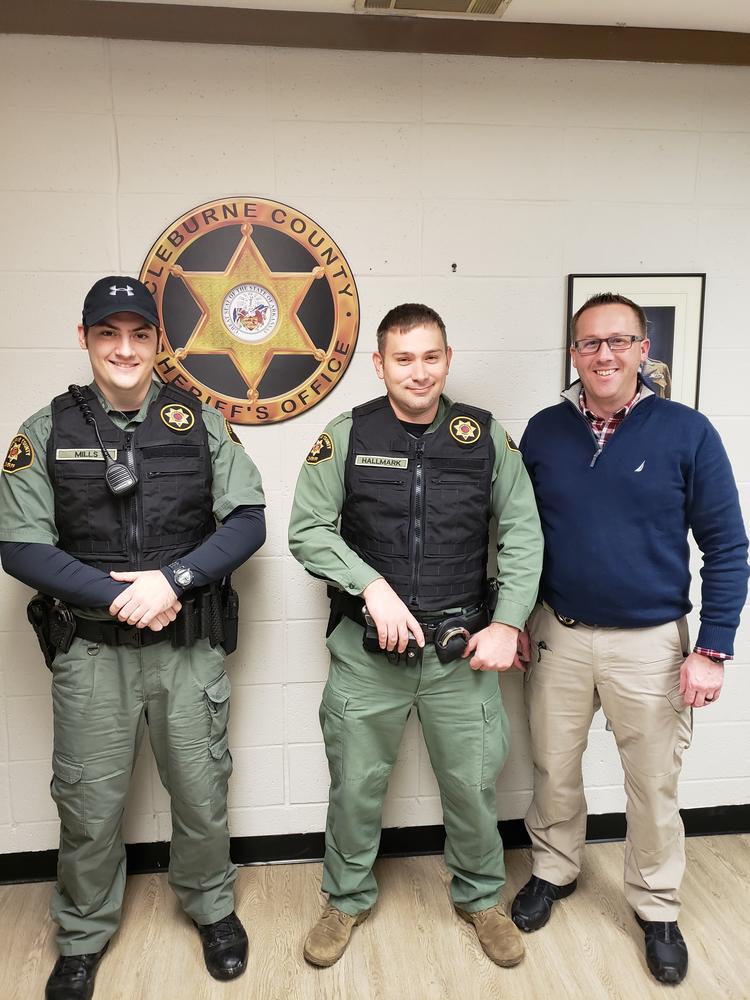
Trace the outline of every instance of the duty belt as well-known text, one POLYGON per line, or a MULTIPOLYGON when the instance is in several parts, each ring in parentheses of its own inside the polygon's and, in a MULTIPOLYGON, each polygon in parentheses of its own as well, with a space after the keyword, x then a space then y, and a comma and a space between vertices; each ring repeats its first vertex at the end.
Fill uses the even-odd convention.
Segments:
POLYGON ((219 586, 214 583, 191 591, 181 599, 182 607, 175 620, 159 631, 154 631, 149 628, 139 628, 115 621, 89 619, 74 615, 75 635, 90 642, 116 646, 146 647, 159 642, 170 641, 173 647, 190 647, 199 639, 208 638, 213 647, 225 638, 222 617, 222 604, 219 586))
POLYGON ((89 642, 114 646, 126 646, 143 647, 168 640, 172 641, 175 635, 175 625, 174 621, 157 632, 147 628, 139 628, 102 620, 86 619, 74 614, 75 636, 89 642))
POLYGON ((127 625, 115 620, 90 619, 75 615, 65 603, 43 594, 36 594, 29 603, 27 610, 28 619, 36 635, 47 666, 51 669, 57 652, 69 652, 75 636, 92 643, 114 646, 145 647, 168 640, 174 648, 190 648, 198 639, 208 638, 212 648, 220 644, 228 655, 236 649, 239 599, 231 584, 231 579, 227 578, 221 585, 215 583, 193 590, 181 598, 182 607, 175 620, 159 631, 127 625))
MULTIPOLYGON (((482 602, 457 611, 425 615, 414 614, 422 629, 426 644, 433 644, 439 659, 442 663, 448 663, 462 655, 470 636, 487 626, 489 622, 489 612, 486 604, 482 602)), ((420 663, 422 651, 414 639, 410 639, 404 652, 400 654, 396 651, 385 651, 380 646, 376 628, 361 599, 350 595, 340 595, 339 611, 357 624, 364 626, 363 645, 367 651, 383 653, 395 662, 404 661, 408 666, 420 663)))

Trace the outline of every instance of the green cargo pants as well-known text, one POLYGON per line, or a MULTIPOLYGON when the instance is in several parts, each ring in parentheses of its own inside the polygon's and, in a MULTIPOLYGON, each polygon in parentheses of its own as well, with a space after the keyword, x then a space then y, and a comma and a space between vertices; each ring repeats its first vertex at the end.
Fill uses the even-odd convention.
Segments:
POLYGON ((126 874, 125 850, 121 835, 121 821, 139 740, 145 721, 163 785, 170 792, 173 829, 168 879, 186 913, 200 924, 220 920, 234 909, 233 887, 236 871, 230 860, 227 818, 227 786, 232 767, 227 741, 230 684, 223 667, 224 654, 202 639, 190 649, 174 649, 167 641, 143 648, 106 646, 75 639, 68 654, 58 653, 53 664, 54 751, 51 790, 61 821, 57 884, 49 911, 59 926, 58 942, 61 955, 72 955, 99 951, 118 927, 126 874))
POLYGON ((332 664, 319 711, 331 779, 322 890, 329 893, 331 904, 352 916, 374 905, 378 889, 372 870, 380 840, 382 806, 402 735, 412 707, 416 707, 434 772, 439 785, 446 833, 445 862, 452 874, 451 893, 454 903, 471 913, 497 904, 505 879, 503 848, 497 827, 496 782, 508 752, 508 724, 499 689, 497 673, 472 671, 465 659, 441 665, 432 646, 426 647, 421 666, 411 667, 391 664, 385 655, 367 653, 362 646, 362 628, 345 617, 327 640, 332 664))

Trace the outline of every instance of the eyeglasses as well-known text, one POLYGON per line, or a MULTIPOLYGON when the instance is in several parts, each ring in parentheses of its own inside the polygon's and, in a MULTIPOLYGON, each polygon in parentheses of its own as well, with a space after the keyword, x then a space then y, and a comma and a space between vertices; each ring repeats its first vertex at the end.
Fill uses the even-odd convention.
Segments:
POLYGON ((603 343, 606 343, 611 351, 616 352, 623 352, 628 350, 634 342, 639 342, 644 340, 643 336, 627 335, 616 335, 608 338, 597 338, 575 341, 573 346, 577 352, 582 355, 593 355, 597 353, 603 343))

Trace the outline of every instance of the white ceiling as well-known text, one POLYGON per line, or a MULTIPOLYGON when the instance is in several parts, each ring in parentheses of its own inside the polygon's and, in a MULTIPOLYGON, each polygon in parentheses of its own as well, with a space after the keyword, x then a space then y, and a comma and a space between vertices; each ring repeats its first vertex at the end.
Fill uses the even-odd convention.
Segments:
MULTIPOLYGON (((750 32, 750 0, 648 0, 513 0, 504 17, 505 21, 675 28, 714 30, 738 32, 750 32)), ((165 0, 176 5, 195 6, 215 6, 305 12, 354 13, 354 0, 165 0)), ((376 13, 357 14, 362 17, 388 16, 376 13)), ((153 0, 135 0, 145 4, 153 0)))

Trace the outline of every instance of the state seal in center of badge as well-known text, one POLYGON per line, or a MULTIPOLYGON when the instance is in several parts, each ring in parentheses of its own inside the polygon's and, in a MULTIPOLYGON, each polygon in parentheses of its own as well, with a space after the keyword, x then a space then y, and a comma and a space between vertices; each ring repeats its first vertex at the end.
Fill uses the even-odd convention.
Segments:
POLYGON ((241 284, 231 289, 225 297, 222 306, 222 319, 229 332, 242 341, 252 343, 262 341, 271 335, 277 326, 279 318, 278 304, 272 294, 265 288, 256 284, 241 284))

